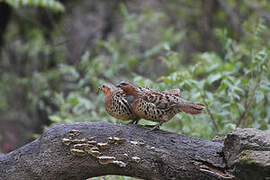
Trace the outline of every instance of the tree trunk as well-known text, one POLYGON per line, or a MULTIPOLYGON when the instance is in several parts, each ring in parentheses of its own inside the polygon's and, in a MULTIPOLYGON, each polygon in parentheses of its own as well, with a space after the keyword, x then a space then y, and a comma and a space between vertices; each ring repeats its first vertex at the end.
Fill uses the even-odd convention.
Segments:
POLYGON ((10 16, 12 11, 11 8, 7 3, 3 2, 0 1, 0 51, 1 49, 2 44, 3 42, 3 38, 5 37, 3 37, 7 26, 9 22, 10 16))
POLYGON ((84 179, 104 175, 123 175, 145 179, 154 180, 177 179, 247 179, 247 177, 256 177, 256 179, 265 179, 270 176, 269 163, 270 159, 269 152, 270 145, 269 134, 258 130, 250 129, 239 129, 227 135, 225 139, 224 148, 222 142, 215 142, 168 132, 159 130, 149 132, 149 127, 145 127, 137 125, 124 125, 101 122, 88 122, 62 125, 51 128, 38 139, 8 154, 0 156, 0 179, 10 180, 19 179, 84 179))

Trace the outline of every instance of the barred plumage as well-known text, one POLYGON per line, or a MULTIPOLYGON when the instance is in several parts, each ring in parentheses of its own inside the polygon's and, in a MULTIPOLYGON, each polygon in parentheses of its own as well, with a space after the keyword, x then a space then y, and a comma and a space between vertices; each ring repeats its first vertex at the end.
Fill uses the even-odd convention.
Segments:
POLYGON ((183 99, 175 95, 149 89, 146 91, 139 90, 142 89, 137 87, 133 84, 127 81, 122 81, 118 86, 125 92, 127 96, 132 96, 134 100, 129 102, 132 108, 132 111, 139 117, 148 120, 159 122, 159 124, 157 127, 163 123, 168 121, 172 118, 178 113, 183 111, 184 112, 192 114, 200 114, 205 107, 205 105, 197 103, 193 103, 183 99))
POLYGON ((105 108, 108 113, 112 116, 118 119, 123 120, 129 120, 136 121, 140 118, 134 114, 130 105, 127 99, 127 97, 125 93, 119 88, 116 87, 112 84, 107 83, 100 86, 100 89, 104 92, 105 100, 105 108))
MULTIPOLYGON (((121 88, 118 88, 112 84, 108 83, 104 83, 106 84, 101 85, 99 89, 103 91, 105 98, 105 108, 108 113, 112 116, 118 119, 123 120, 132 120, 131 124, 132 123, 138 123, 140 117, 135 114, 132 109, 131 104, 134 100, 133 96, 127 96, 121 88)), ((174 90, 170 90, 164 91, 165 94, 169 94, 180 95, 180 90, 176 89, 172 89, 174 90)), ((143 93, 149 93, 154 92, 150 88, 140 87, 137 89, 143 93)), ((155 91, 156 92, 158 93, 158 91, 155 91)))

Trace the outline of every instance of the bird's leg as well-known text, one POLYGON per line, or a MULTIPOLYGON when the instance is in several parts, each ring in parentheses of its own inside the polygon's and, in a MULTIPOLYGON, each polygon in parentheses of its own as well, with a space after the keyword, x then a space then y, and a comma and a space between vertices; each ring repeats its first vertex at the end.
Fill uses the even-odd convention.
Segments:
POLYGON ((134 120, 133 120, 129 122, 128 125, 131 124, 135 123, 134 122, 134 120))
POLYGON ((137 124, 139 121, 139 119, 133 119, 132 121, 127 124, 137 124))
POLYGON ((140 119, 135 119, 134 122, 134 124, 138 124, 139 120, 140 119))
POLYGON ((163 123, 164 122, 159 122, 159 123, 149 130, 146 132, 149 132, 160 129, 160 127, 163 123))

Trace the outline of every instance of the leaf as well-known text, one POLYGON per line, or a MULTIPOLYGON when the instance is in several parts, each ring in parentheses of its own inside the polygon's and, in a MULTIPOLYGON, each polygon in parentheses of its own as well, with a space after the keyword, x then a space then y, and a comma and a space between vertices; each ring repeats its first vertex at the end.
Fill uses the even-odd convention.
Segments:
POLYGON ((163 46, 164 49, 168 51, 170 51, 170 47, 168 43, 164 43, 163 46))
POLYGON ((128 12, 124 4, 122 3, 120 3, 119 8, 120 12, 123 17, 128 17, 128 12))
POLYGON ((155 55, 160 52, 163 47, 164 47, 164 43, 159 43, 161 44, 158 44, 145 52, 144 55, 145 58, 148 58, 154 55, 155 55))
POLYGON ((266 84, 262 84, 260 87, 260 89, 266 91, 264 92, 270 91, 270 86, 269 86, 266 84))
POLYGON ((61 122, 62 119, 58 116, 56 115, 51 115, 53 116, 49 116, 49 119, 54 122, 61 122))
POLYGON ((222 108, 225 108, 231 106, 231 103, 224 103, 222 106, 222 108))
POLYGON ((257 91, 255 96, 256 102, 257 103, 261 102, 264 98, 264 93, 260 92, 262 91, 257 91))
POLYGON ((218 80, 222 77, 221 74, 217 73, 219 74, 214 74, 209 76, 208 79, 209 83, 212 83, 218 80))
POLYGON ((243 112, 245 110, 244 106, 240 103, 237 103, 237 105, 241 112, 243 112))
POLYGON ((65 10, 65 8, 62 3, 59 2, 54 0, 3 0, 10 5, 15 8, 19 8, 19 5, 36 6, 45 8, 50 9, 57 12, 64 12, 65 10))
POLYGON ((240 96, 238 94, 234 93, 232 93, 232 95, 235 99, 240 100, 240 96))
POLYGON ((73 106, 76 106, 79 102, 78 98, 74 96, 68 98, 68 102, 73 106))
POLYGON ((245 93, 244 90, 237 86, 233 86, 233 90, 236 91, 237 91, 243 94, 245 93))
POLYGON ((69 65, 63 64, 58 65, 60 66, 60 69, 61 73, 65 74, 63 75, 68 75, 68 79, 72 81, 73 81, 77 80, 80 76, 80 75, 75 68, 75 67, 69 65))
POLYGON ((227 84, 226 84, 222 82, 218 89, 217 88, 216 93, 220 93, 222 91, 227 87, 227 84))
POLYGON ((234 130, 236 128, 236 124, 230 123, 229 123, 225 125, 225 128, 230 130, 234 130))

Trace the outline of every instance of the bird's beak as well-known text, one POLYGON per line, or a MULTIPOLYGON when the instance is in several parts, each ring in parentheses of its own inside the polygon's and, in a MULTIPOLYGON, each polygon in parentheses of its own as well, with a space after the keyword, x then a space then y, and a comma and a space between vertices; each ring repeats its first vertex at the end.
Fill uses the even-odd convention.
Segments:
POLYGON ((122 86, 119 84, 117 85, 115 86, 119 88, 122 86))

